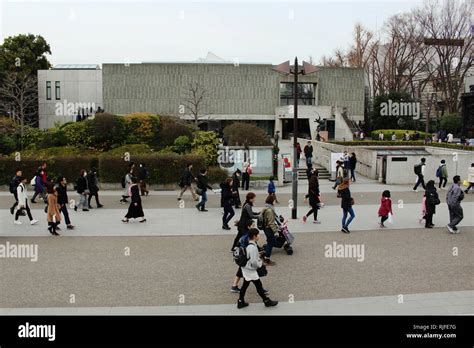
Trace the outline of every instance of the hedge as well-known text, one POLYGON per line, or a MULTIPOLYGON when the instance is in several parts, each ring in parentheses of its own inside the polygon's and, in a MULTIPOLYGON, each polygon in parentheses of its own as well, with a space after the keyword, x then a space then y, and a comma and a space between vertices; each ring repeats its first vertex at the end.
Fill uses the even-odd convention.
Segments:
MULTIPOLYGON (((127 172, 128 164, 123 158, 116 156, 102 155, 100 156, 68 156, 51 158, 45 161, 48 165, 47 170, 48 175, 55 179, 61 175, 65 176, 69 182, 75 181, 78 176, 81 169, 89 169, 95 166, 99 171, 100 181, 106 183, 119 183, 124 174, 127 172)), ((150 173, 149 184, 169 184, 178 183, 183 170, 187 163, 193 163, 193 174, 197 175, 199 171, 205 164, 203 156, 188 155, 182 156, 175 154, 153 154, 151 155, 143 155, 131 156, 130 160, 136 163, 137 169, 139 163, 145 163, 150 173)), ((8 185, 17 168, 23 170, 23 173, 29 181, 43 161, 37 158, 29 157, 22 157, 21 161, 15 161, 14 157, 2 157, 0 160, 0 185, 8 185)), ((208 172, 210 182, 222 182, 228 175, 226 171, 218 167, 209 167, 208 172)))
POLYGON ((424 141, 391 141, 387 140, 381 141, 374 140, 374 141, 367 140, 365 141, 330 141, 329 143, 340 145, 349 146, 428 146, 444 148, 461 150, 474 151, 474 146, 456 144, 440 143, 431 143, 425 144, 424 141))
MULTIPOLYGON (((375 130, 371 132, 371 138, 375 140, 378 139, 378 134, 383 132, 384 136, 384 140, 391 140, 391 137, 394 132, 397 137, 397 139, 402 139, 405 133, 409 133, 411 137, 415 132, 414 130, 393 129, 381 129, 379 130, 375 130)), ((421 131, 417 131, 420 137, 419 139, 425 139, 427 133, 421 131)))

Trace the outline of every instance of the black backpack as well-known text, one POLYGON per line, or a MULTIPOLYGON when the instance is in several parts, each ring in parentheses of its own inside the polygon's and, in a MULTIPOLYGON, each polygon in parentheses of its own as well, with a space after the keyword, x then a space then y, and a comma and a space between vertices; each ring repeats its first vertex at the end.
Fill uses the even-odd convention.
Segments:
POLYGON ((420 175, 422 172, 422 165, 420 164, 418 164, 414 166, 414 172, 416 175, 420 175))
POLYGON ((236 264, 240 267, 244 267, 247 263, 249 259, 247 255, 247 252, 246 247, 242 246, 240 246, 234 250, 234 252, 233 257, 236 264))

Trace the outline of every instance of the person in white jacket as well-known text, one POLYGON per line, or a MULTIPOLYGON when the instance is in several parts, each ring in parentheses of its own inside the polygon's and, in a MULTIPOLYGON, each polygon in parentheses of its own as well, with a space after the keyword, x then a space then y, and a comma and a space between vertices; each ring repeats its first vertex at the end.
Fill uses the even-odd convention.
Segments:
POLYGON ((248 306, 249 304, 245 302, 245 294, 250 282, 253 282, 266 307, 276 306, 279 301, 273 301, 265 295, 265 292, 257 270, 262 267, 263 261, 260 256, 257 244, 259 236, 259 230, 255 228, 251 228, 248 233, 249 243, 246 249, 248 263, 242 268, 242 272, 244 280, 243 284, 239 293, 239 299, 236 307, 240 309, 248 306))
POLYGON ((467 194, 472 187, 474 187, 474 163, 472 163, 470 168, 468 170, 468 177, 467 181, 469 182, 469 186, 467 188, 464 192, 467 194))
POLYGON ((20 177, 20 183, 17 188, 18 206, 18 208, 16 212, 15 217, 14 223, 18 225, 22 225, 22 222, 18 220, 19 216, 23 215, 22 214, 25 209, 30 221, 31 226, 35 224, 39 221, 35 219, 33 219, 28 203, 28 197, 26 185, 27 179, 24 177, 20 177))

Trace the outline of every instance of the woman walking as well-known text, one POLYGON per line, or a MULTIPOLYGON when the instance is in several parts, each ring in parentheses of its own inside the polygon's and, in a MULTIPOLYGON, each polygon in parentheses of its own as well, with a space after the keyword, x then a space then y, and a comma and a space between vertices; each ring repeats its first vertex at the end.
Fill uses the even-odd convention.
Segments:
POLYGON ((388 219, 390 214, 394 215, 393 214, 392 207, 391 194, 389 190, 385 190, 382 194, 381 200, 381 204, 378 211, 378 214, 381 219, 379 225, 381 228, 385 228, 384 222, 388 219))
POLYGON ((26 210, 27 215, 30 221, 31 226, 39 222, 37 221, 39 220, 33 219, 28 203, 28 195, 26 185, 27 180, 24 176, 19 178, 20 183, 17 188, 17 192, 18 202, 17 210, 15 216, 14 224, 19 225, 23 223, 18 220, 19 216, 24 216, 23 210, 26 210))
POLYGON ((436 205, 440 204, 439 196, 436 189, 434 180, 429 180, 426 185, 425 198, 425 228, 434 228, 433 220, 433 216, 436 212, 436 205))
POLYGON ((303 216, 303 222, 306 222, 308 217, 313 213, 313 223, 318 224, 321 222, 318 219, 318 211, 320 208, 320 196, 318 174, 318 170, 314 169, 312 172, 309 181, 308 197, 311 208, 306 215, 303 216))
POLYGON ((131 199, 130 205, 127 213, 122 221, 122 222, 127 223, 129 222, 129 219, 134 219, 141 218, 139 222, 141 223, 146 222, 144 215, 140 193, 138 185, 138 179, 135 177, 131 177, 131 184, 129 188, 129 192, 128 194, 131 199))
POLYGON ((248 231, 249 243, 246 249, 246 252, 248 260, 247 264, 242 269, 244 281, 239 293, 239 299, 236 307, 239 309, 249 306, 249 304, 245 302, 245 295, 251 281, 255 286, 259 295, 262 299, 266 307, 276 306, 279 301, 273 301, 266 295, 257 270, 262 267, 263 263, 262 259, 260 257, 257 244, 259 232, 258 229, 253 228, 248 231))
POLYGON ((48 231, 53 235, 57 236, 61 235, 57 232, 61 219, 60 206, 59 206, 57 197, 58 195, 57 191, 53 185, 47 185, 47 191, 48 197, 47 195, 48 203, 47 213, 48 231))
POLYGON ((266 238, 266 244, 264 250, 264 260, 265 265, 270 266, 275 265, 275 262, 270 259, 272 252, 272 250, 276 242, 275 234, 278 234, 279 228, 279 222, 277 219, 277 214, 274 207, 275 197, 274 195, 268 195, 265 202, 265 207, 262 212, 263 216, 264 226, 264 231, 266 238))
POLYGON ((352 197, 351 198, 351 193, 349 187, 349 178, 344 178, 343 182, 339 185, 338 190, 339 195, 341 198, 341 208, 343 209, 342 226, 341 232, 346 233, 350 233, 349 226, 352 221, 355 217, 355 214, 353 209, 354 201, 352 197), (351 216, 347 219, 348 214, 351 216))
POLYGON ((238 232, 235 238, 232 246, 231 251, 238 245, 240 239, 243 235, 248 233, 248 226, 253 224, 253 219, 258 218, 259 214, 252 211, 252 207, 255 202, 256 198, 256 194, 252 192, 247 192, 246 199, 244 204, 242 207, 241 215, 237 226, 238 232))
POLYGON ((81 207, 82 205, 82 210, 85 211, 89 211, 88 206, 88 196, 90 192, 89 190, 89 186, 87 178, 87 171, 83 168, 80 173, 80 175, 76 181, 76 190, 79 195, 79 204, 78 204, 73 208, 76 212, 80 206, 81 207))
POLYGON ((351 179, 354 183, 356 180, 355 176, 355 172, 357 161, 356 154, 353 152, 352 152, 350 157, 349 158, 349 167, 351 175, 351 179))
POLYGON ((236 214, 233 208, 233 204, 232 183, 232 178, 228 178, 220 185, 221 189, 221 204, 224 210, 224 213, 222 219, 222 229, 227 230, 232 230, 228 224, 232 218, 236 214))
POLYGON ((236 209, 240 209, 241 205, 240 195, 239 193, 240 183, 241 171, 238 169, 233 173, 232 178, 232 192, 234 200, 235 208, 236 209))

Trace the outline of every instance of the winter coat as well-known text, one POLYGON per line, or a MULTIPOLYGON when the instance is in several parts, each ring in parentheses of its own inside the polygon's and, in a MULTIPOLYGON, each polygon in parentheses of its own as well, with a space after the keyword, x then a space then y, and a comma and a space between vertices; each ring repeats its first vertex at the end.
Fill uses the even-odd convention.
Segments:
POLYGON ((390 212, 391 215, 392 213, 392 202, 390 198, 386 197, 382 197, 381 199, 381 203, 380 207, 378 211, 378 215, 382 217, 383 216, 388 216, 390 212))
POLYGON ((321 202, 319 198, 320 194, 319 185, 319 181, 317 175, 312 175, 309 180, 309 187, 308 192, 309 202, 311 206, 314 206, 321 202))
POLYGON ((232 192, 231 187, 229 184, 225 183, 221 183, 220 185, 221 191, 221 206, 223 207, 227 205, 232 205, 233 203, 233 196, 232 192))
POLYGON ((355 170, 357 162, 357 161, 356 157, 352 156, 349 159, 349 169, 355 170))
POLYGON ((436 205, 439 204, 439 197, 435 187, 431 187, 433 188, 428 188, 425 193, 426 201, 425 200, 426 209, 426 213, 431 214, 435 214, 436 212, 436 205))
POLYGON ((232 177, 233 182, 232 183, 232 190, 233 192, 237 192, 239 190, 240 186, 240 176, 237 176, 234 172, 234 175, 232 177))
POLYGON ((266 204, 265 207, 262 212, 263 214, 263 220, 265 223, 265 229, 271 229, 275 235, 279 230, 276 220, 277 222, 277 215, 275 211, 273 206, 266 204))
POLYGON ((247 253, 248 261, 246 265, 242 268, 242 272, 244 279, 248 281, 253 280, 258 280, 259 278, 257 270, 259 268, 262 266, 263 262, 260 257, 258 247, 254 241, 250 241, 246 249, 247 253))
POLYGON ((449 207, 456 207, 460 206, 460 202, 464 199, 464 193, 459 185, 455 184, 452 184, 447 193, 446 197, 446 201, 449 207))
POLYGON ((251 223, 254 221, 252 220, 256 218, 260 215, 257 213, 253 212, 251 203, 244 203, 244 204, 241 211, 241 215, 239 221, 239 228, 243 230, 244 229, 251 223))
POLYGON ((182 175, 182 177, 181 181, 182 187, 186 186, 190 186, 192 181, 194 177, 191 171, 187 169, 185 169, 182 175))
POLYGON ((76 182, 76 189, 77 193, 82 194, 87 190, 89 190, 89 186, 88 182, 87 177, 82 176, 78 178, 76 182))
POLYGON ((268 185, 268 194, 272 194, 276 193, 275 183, 272 181, 270 181, 268 185))
POLYGON ((69 200, 68 199, 67 191, 67 187, 65 187, 60 184, 56 187, 57 194, 58 192, 57 201, 59 205, 61 205, 68 204, 69 200))
POLYGON ((47 218, 48 223, 49 222, 59 222, 61 221, 61 217, 60 210, 59 212, 60 206, 58 204, 57 198, 56 194, 48 194, 47 218))
POLYGON ((26 206, 28 199, 27 189, 25 185, 22 183, 20 183, 17 188, 18 205, 22 207, 26 207, 26 206))
POLYGON ((197 178, 197 187, 203 191, 201 192, 206 192, 208 188, 209 189, 212 190, 212 188, 208 183, 208 178, 206 175, 200 174, 199 174, 197 178))
POLYGON ((440 164, 440 175, 441 173, 440 177, 442 178, 446 178, 448 177, 448 173, 447 169, 446 164, 442 164, 441 166, 440 164))
POLYGON ((341 197, 341 208, 345 210, 347 210, 351 208, 352 206, 351 202, 352 200, 351 193, 348 187, 338 191, 341 197))

